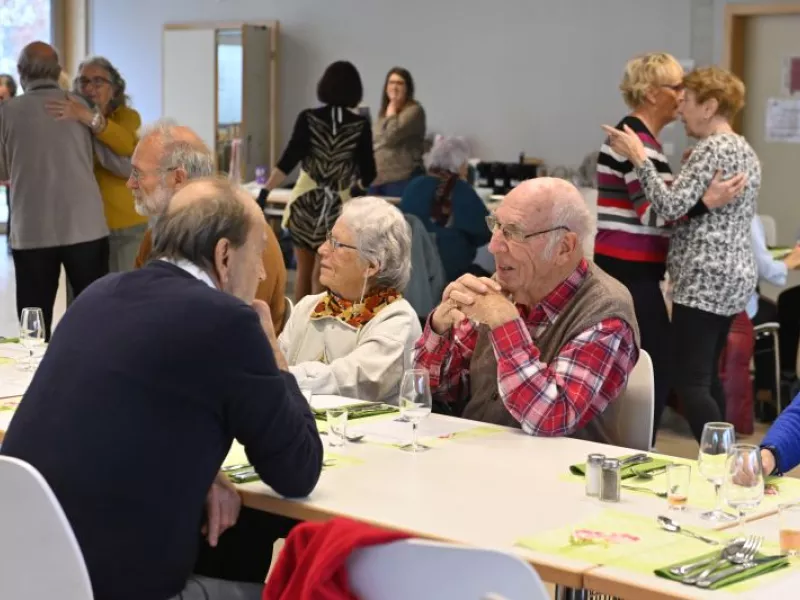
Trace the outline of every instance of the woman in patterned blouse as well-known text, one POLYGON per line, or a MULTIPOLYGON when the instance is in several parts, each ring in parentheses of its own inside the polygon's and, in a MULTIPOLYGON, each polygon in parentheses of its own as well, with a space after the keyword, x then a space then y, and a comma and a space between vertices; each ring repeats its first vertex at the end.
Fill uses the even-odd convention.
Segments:
POLYGON ((673 385, 683 401, 685 412, 695 437, 699 442, 705 422, 725 420, 725 398, 718 371, 719 360, 733 316, 743 311, 756 285, 757 277, 750 235, 750 227, 761 182, 761 167, 756 154, 743 137, 734 133, 731 122, 744 105, 745 86, 735 75, 716 66, 694 70, 684 80, 686 95, 680 111, 687 133, 699 141, 671 187, 665 184, 648 157, 638 136, 628 127, 621 131, 605 126, 613 149, 631 160, 647 197, 661 215, 671 220, 680 218, 701 198, 718 170, 726 179, 740 173, 745 174, 747 181, 742 193, 730 204, 699 217, 678 222, 673 230, 667 264, 673 287, 672 331, 673 385))

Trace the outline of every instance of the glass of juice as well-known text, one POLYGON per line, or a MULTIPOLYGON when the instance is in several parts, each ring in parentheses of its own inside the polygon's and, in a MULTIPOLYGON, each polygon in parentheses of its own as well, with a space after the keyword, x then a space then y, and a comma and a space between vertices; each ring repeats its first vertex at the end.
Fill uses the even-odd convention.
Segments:
POLYGON ((666 468, 667 490, 667 498, 669 510, 684 510, 687 506, 691 474, 691 466, 686 464, 669 464, 666 468))
POLYGON ((779 505, 779 534, 781 551, 790 556, 797 556, 800 552, 800 501, 796 501, 789 503, 783 503, 779 505))

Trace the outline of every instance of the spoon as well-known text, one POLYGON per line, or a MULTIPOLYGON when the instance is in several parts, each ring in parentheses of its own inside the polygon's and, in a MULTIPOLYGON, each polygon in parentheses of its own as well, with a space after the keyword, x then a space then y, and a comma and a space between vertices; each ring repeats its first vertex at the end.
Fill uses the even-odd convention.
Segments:
POLYGON ((730 542, 722 551, 721 555, 716 555, 697 561, 676 567, 672 567, 670 571, 673 575, 682 576, 686 576, 691 572, 715 562, 723 557, 735 555, 735 553, 742 549, 746 541, 746 537, 739 537, 730 542))
MULTIPOLYGON (((348 442, 355 443, 361 442, 365 436, 362 434, 353 435, 347 434, 345 436, 348 442)), ((328 435, 328 431, 322 431, 319 435, 328 435)))
POLYGON ((641 486, 635 486, 623 484, 620 486, 624 489, 640 492, 648 493, 656 496, 660 498, 667 498, 667 492, 660 492, 641 486))
POLYGON ((688 530, 683 529, 679 524, 670 518, 665 516, 658 516, 657 520, 662 528, 667 531, 675 533, 681 533, 712 545, 719 545, 719 542, 710 538, 700 535, 688 530))

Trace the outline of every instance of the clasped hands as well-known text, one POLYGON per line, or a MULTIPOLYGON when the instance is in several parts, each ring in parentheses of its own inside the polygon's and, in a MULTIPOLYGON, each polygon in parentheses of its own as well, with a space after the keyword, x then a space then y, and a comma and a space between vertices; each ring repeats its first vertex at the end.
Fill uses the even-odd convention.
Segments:
POLYGON ((442 297, 442 302, 434 311, 431 318, 431 325, 437 334, 443 334, 455 325, 466 319, 485 324, 493 329, 513 320, 519 317, 518 311, 514 304, 508 299, 497 282, 489 278, 466 274, 446 287, 442 297))

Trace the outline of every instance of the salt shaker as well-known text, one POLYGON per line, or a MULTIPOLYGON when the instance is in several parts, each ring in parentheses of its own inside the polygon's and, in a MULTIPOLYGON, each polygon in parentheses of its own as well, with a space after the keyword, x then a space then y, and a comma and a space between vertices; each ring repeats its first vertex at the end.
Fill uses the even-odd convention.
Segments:
POLYGON ((601 473, 602 467, 605 457, 603 454, 588 454, 585 466, 585 492, 588 497, 599 497, 601 489, 601 473))
POLYGON ((607 502, 619 502, 621 489, 621 473, 620 462, 618 459, 608 458, 602 463, 601 480, 600 500, 607 502))

